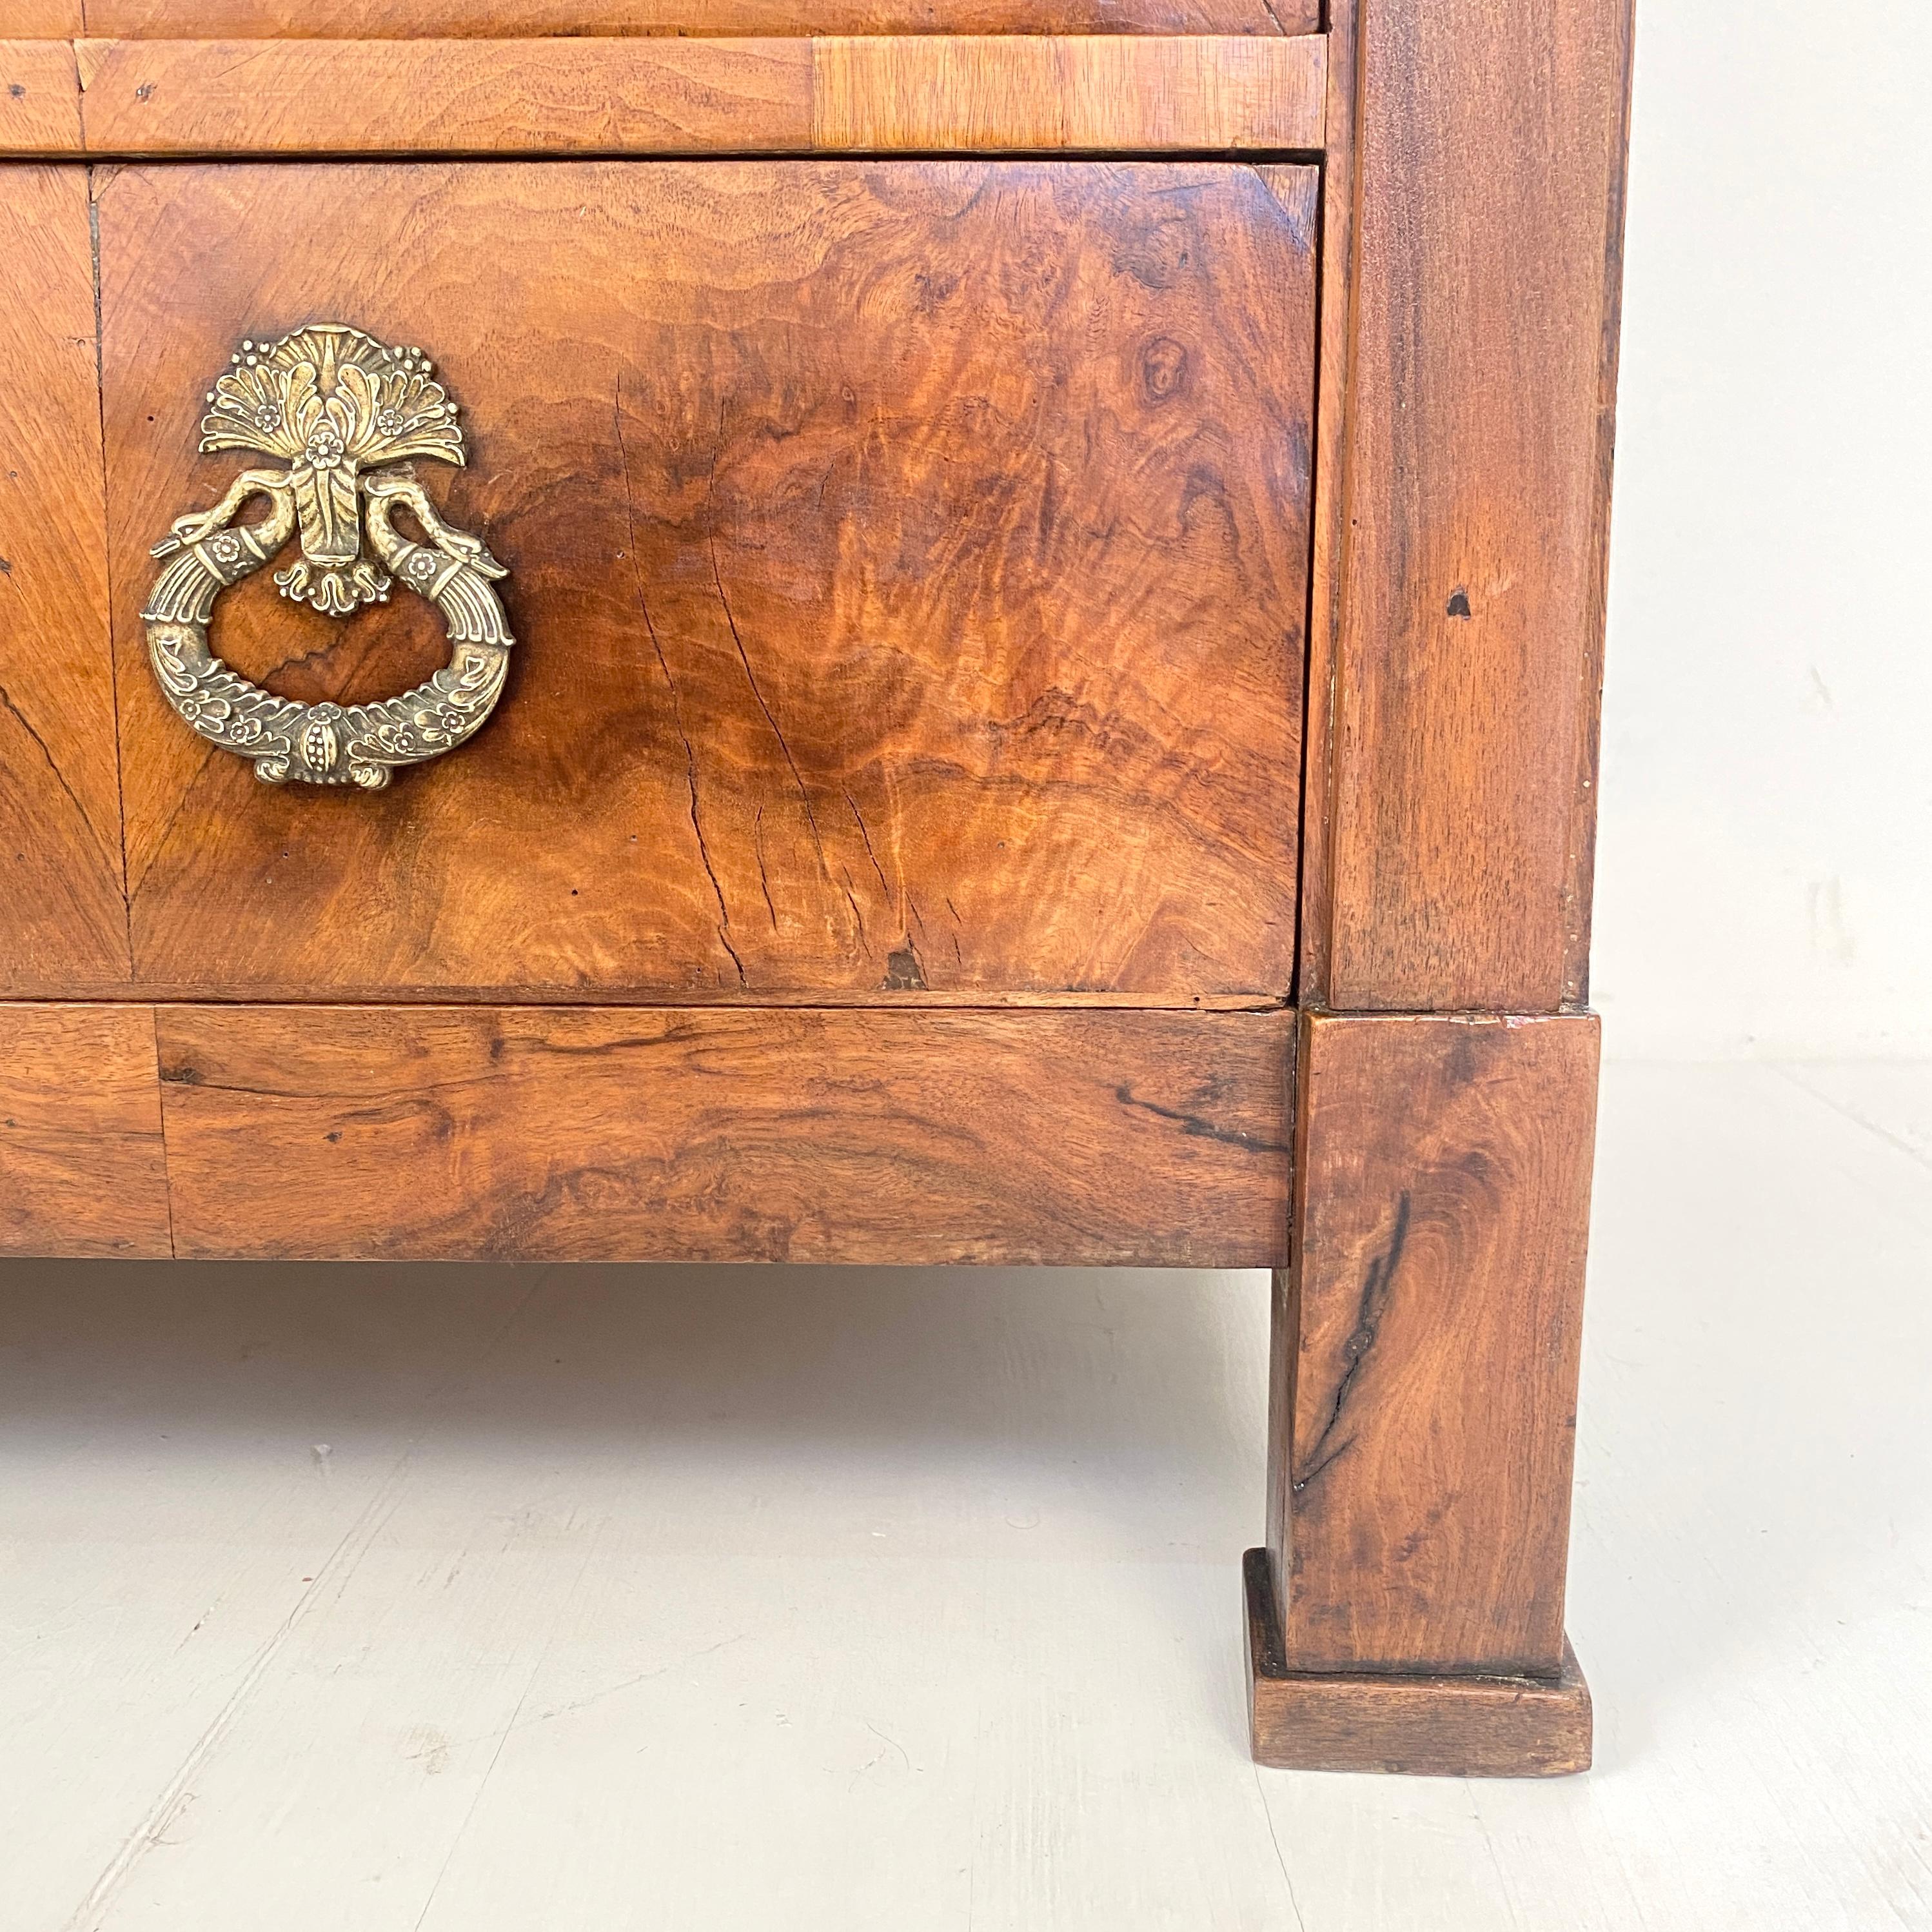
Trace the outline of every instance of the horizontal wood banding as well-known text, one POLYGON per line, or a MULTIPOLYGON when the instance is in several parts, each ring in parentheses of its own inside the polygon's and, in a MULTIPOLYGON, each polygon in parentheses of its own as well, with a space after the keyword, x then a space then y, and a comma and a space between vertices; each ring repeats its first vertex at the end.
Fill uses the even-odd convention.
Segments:
MULTIPOLYGON (((9 0, 6 25, 9 33, 17 36, 46 38, 71 39, 87 32, 82 0, 9 0)), ((163 5, 171 4, 171 0, 159 0, 163 5)))
POLYGON ((1275 1473, 1273 1540, 1289 1552, 1282 1652, 1293 1670, 1554 1672, 1560 1670, 1584 1260, 1587 1234, 1599 1038, 1594 1015, 1520 1018, 1314 1016, 1305 1022, 1300 1058, 1298 1264, 1278 1332, 1293 1339, 1294 1360, 1277 1364, 1277 1398, 1292 1409, 1286 1468, 1275 1473))
POLYGON ((1566 1643, 1560 1672, 1554 1677, 1287 1672, 1274 1637, 1274 1615, 1267 1551, 1250 1550, 1244 1564, 1248 1643, 1247 1669, 1253 1754, 1258 1762, 1274 1768, 1347 1772, 1471 1777, 1561 1776, 1588 1770, 1592 1760, 1593 1714, 1588 1688, 1566 1643))
POLYGON ((479 40, 83 41, 78 44, 85 89, 82 111, 89 152, 149 154, 395 154, 440 152, 658 154, 801 150, 811 145, 812 78, 810 44, 802 40, 694 40, 654 38, 491 42, 479 40))
MULTIPOLYGON (((504 38, 550 34, 670 34, 694 36, 928 34, 1312 34, 1319 29, 1319 0, 332 0, 325 10, 308 0, 194 0, 192 22, 203 34, 224 38, 405 38, 431 36, 504 38)), ((182 26, 182 0, 90 0, 88 26, 97 35, 172 38, 182 26)), ((12 0, 30 12, 15 31, 80 34, 80 0, 12 0)))
POLYGON ((1289 1015, 216 1007, 156 1009, 176 1244, 184 1256, 1264 1265, 1281 1257, 1288 1215, 1289 1015))
POLYGON ((1224 38, 1148 41, 1121 38, 826 38, 814 42, 814 145, 822 150, 1252 150, 1313 148, 1321 145, 1324 71, 1319 40, 1224 38))
POLYGON ((145 1005, 0 1005, 0 1255, 157 1257, 170 1252, 152 1010, 145 1005))
POLYGON ((360 986, 247 994, 212 992, 202 985, 144 981, 134 987, 123 977, 99 983, 70 982, 8 987, 2 998, 20 1002, 113 1002, 137 998, 144 1004, 247 1005, 267 1003, 292 1007, 345 1004, 533 1006, 620 1010, 700 1006, 729 1010, 772 1010, 1086 1011, 1276 1013, 1286 1009, 1279 997, 1252 994, 1186 994, 924 990, 916 988, 796 991, 755 993, 722 990, 698 994, 624 994, 583 986, 511 987, 469 991, 360 986))
MULTIPOLYGON (((100 154, 742 154, 941 149, 968 152, 1315 150, 1322 140, 1324 44, 1318 37, 910 36, 900 38, 682 39, 662 36, 512 40, 80 40, 81 147, 100 154)), ((68 151, 73 142, 51 125, 42 137, 48 152, 68 151)))

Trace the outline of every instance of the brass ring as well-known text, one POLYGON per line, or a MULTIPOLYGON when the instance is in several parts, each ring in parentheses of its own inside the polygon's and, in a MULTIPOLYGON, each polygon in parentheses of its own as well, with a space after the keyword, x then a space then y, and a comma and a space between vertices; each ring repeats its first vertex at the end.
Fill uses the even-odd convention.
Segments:
POLYGON ((200 449, 243 448, 282 458, 286 470, 244 471, 213 509, 178 518, 152 554, 166 560, 142 610, 151 662, 169 704, 200 734, 253 760, 260 778, 381 788, 394 767, 434 758, 466 741, 488 718, 503 689, 513 639, 491 582, 508 574, 478 539, 442 521, 405 459, 423 455, 460 465, 465 460, 456 408, 419 350, 392 348, 342 324, 309 325, 272 344, 245 340, 208 397, 200 449), (394 580, 436 604, 453 646, 449 666, 403 695, 359 705, 307 704, 274 695, 211 655, 206 629, 220 592, 267 564, 298 532, 302 557, 274 578, 284 595, 334 616, 386 599, 394 580), (398 507, 410 512, 429 541, 418 544, 398 532, 391 519, 398 507), (269 515, 250 525, 234 522, 242 506, 257 494, 268 498, 269 515))

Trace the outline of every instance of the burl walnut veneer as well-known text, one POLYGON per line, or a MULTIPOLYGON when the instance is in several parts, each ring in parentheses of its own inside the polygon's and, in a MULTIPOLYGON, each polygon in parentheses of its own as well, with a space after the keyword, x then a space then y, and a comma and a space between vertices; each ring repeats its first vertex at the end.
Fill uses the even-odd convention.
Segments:
POLYGON ((1551 1774, 1588 1762, 1589 1699, 1564 1636, 1564 1580, 1598 1045, 1586 964, 1630 20, 1619 0, 19 0, 0 56, 0 1252, 30 1255, 962 1261, 1274 1268, 1269 1515, 1244 1568, 1255 1752, 1270 1764, 1430 1772, 1551 1774))

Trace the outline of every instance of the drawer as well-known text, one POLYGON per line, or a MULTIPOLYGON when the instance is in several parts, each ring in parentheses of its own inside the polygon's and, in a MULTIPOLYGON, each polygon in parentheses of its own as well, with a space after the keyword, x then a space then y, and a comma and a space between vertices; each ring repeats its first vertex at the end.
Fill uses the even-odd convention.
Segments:
MULTIPOLYGON (((1314 170, 1208 161, 915 160, 142 165, 104 172, 97 189, 109 559, 133 982, 165 996, 793 998, 1085 995, 1154 1004, 1282 996, 1293 975, 1314 326, 1314 170), (376 789, 257 781, 250 761, 196 734, 166 702, 148 662, 152 545, 263 456, 197 446, 211 390, 233 355, 321 322, 423 350, 461 412, 465 465, 415 464, 433 506, 508 567, 498 589, 514 642, 501 701, 472 739, 376 789)), ((290 601, 264 567, 217 598, 209 645, 236 672, 289 699, 354 705, 415 687, 449 657, 442 617, 404 587, 350 615, 290 601)))

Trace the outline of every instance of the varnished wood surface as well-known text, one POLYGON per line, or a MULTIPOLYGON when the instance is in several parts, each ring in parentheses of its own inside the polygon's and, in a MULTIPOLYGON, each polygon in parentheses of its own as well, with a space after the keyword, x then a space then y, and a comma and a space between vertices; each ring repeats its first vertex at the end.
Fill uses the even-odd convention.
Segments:
POLYGON ((98 154, 538 153, 668 154, 912 151, 1140 152, 1317 149, 1322 142, 1324 44, 1318 37, 1024 34, 739 39, 630 38, 199 40, 86 40, 78 43, 83 146, 98 154))
POLYGON ((87 178, 79 166, 0 166, 0 992, 34 984, 125 981, 129 967, 115 742, 113 675, 107 635, 106 566, 87 178))
POLYGON ((1303 1022, 1295 1268, 1276 1313, 1281 1336, 1273 1396, 1270 1544, 1286 1576, 1283 1664, 1290 1670, 1557 1673, 1563 1660, 1563 1616, 1584 1257, 1587 1236, 1599 1035, 1594 1015, 1528 1018, 1313 1016, 1303 1022))
POLYGON ((79 43, 86 146, 93 153, 326 154, 515 152, 660 154, 802 151, 812 145, 812 52, 806 40, 705 40, 653 37, 493 41, 471 40, 87 40, 79 43))
POLYGON ((916 1262, 953 1261, 1252 1266, 1280 1258, 1287 1223, 1289 1016, 1220 1015, 161 1006, 156 1012, 176 1244, 183 1256, 916 1262))
MULTIPOLYGON (((1312 172, 1209 164, 917 162, 130 169, 112 176, 99 200, 115 614, 138 972, 154 984, 258 996, 516 986, 686 996, 907 992, 1279 996, 1291 978, 1312 320, 1312 172), (508 695, 475 742, 370 796, 270 787, 184 729, 154 688, 138 620, 156 533, 218 494, 238 460, 194 454, 204 392, 241 334, 269 335, 323 314, 430 350, 466 412, 471 467, 424 466, 431 495, 512 566, 506 603, 520 640, 508 695)), ((443 657, 439 626, 408 597, 338 624, 278 598, 265 572, 221 600, 215 650, 292 697, 355 699, 407 686, 443 657)))
POLYGON ((188 29, 208 38, 407 38, 451 36, 510 38, 550 34, 666 34, 699 37, 868 34, 1315 34, 1320 25, 1318 0, 414 0, 400 8, 392 0, 332 0, 325 9, 305 0, 89 0, 85 28, 79 20, 79 0, 14 0, 32 14, 13 28, 18 32, 172 38, 188 29))
POLYGON ((1342 562, 1347 532, 1348 374, 1353 350, 1351 320, 1357 220, 1355 123, 1358 0, 1330 0, 1325 38, 1324 160, 1310 601, 1303 771, 1299 818, 1301 862, 1298 897, 1300 929, 1295 998, 1311 1010, 1328 1005, 1333 898, 1330 878, 1337 634, 1342 562))
POLYGON ((70 38, 86 33, 86 26, 82 0, 10 0, 4 23, 8 34, 22 37, 70 38))
POLYGON ((1484 0, 1361 0, 1352 322, 1345 448, 1347 544, 1341 567, 1330 875, 1310 904, 1328 898, 1327 1002, 1337 1009, 1547 1010, 1583 1000, 1630 40, 1630 0, 1561 0, 1538 8, 1484 0))
MULTIPOLYGON (((80 96, 75 58, 71 46, 60 41, 0 38, 0 156, 53 154, 76 152, 81 148, 80 96)), ((15 23, 9 18, 3 24, 11 30, 15 23)))
POLYGON ((813 146, 822 150, 1259 150, 1319 148, 1322 144, 1324 47, 1318 38, 1233 38, 1148 40, 1117 36, 984 40, 966 38, 824 38, 814 41, 813 146))
POLYGON ((1427 1674, 1388 1675, 1364 1672, 1289 1672, 1281 1664, 1268 1552, 1249 1550, 1244 1564, 1252 1744, 1256 1761, 1276 1768, 1459 1777, 1559 1776, 1586 1771, 1592 1762, 1593 1717, 1589 1690, 1566 1642, 1561 1672, 1553 1678, 1427 1674))
POLYGON ((156 1257, 170 1252, 152 1012, 146 1005, 0 1005, 0 1255, 156 1257))
MULTIPOLYGON (((884 988, 752 993, 741 989, 707 992, 701 1004, 728 1007, 887 1007, 910 1010, 972 1009, 1010 1010, 1232 1012, 1274 1012, 1285 1010, 1286 1001, 1252 994, 1222 995, 954 991, 896 986, 884 988)), ((458 1004, 597 1006, 615 1008, 687 1004, 650 992, 615 996, 590 988, 547 986, 472 991, 461 995, 416 988, 387 989, 382 1003, 414 1006, 458 1004)), ((124 978, 100 984, 8 989, 13 997, 39 1000, 110 1000, 134 997, 157 1004, 251 1004, 185 985, 146 981, 136 987, 124 978)), ((353 995, 321 991, 278 995, 278 1004, 296 1006, 336 1004, 353 995)))

